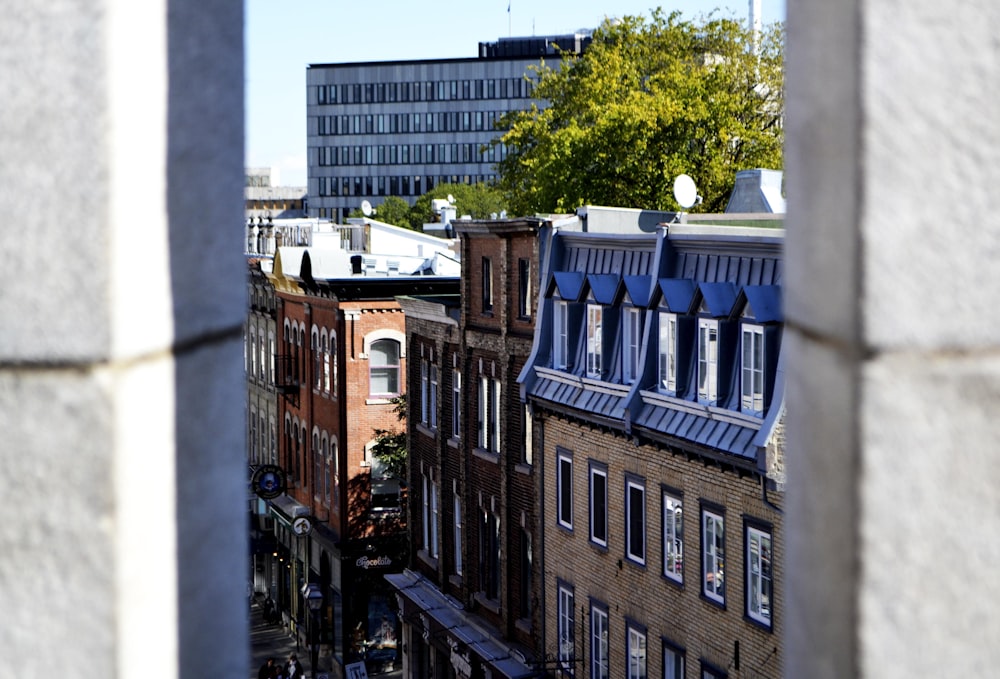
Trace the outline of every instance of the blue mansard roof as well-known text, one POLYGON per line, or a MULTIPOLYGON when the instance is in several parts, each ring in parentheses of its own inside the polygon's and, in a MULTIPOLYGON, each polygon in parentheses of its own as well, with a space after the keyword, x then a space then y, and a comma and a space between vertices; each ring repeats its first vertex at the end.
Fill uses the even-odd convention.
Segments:
POLYGON ((565 368, 553 366, 553 306, 542 299, 532 355, 520 378, 525 396, 537 407, 699 455, 728 461, 746 468, 761 469, 762 451, 784 406, 783 380, 775 379, 780 349, 782 254, 784 235, 783 230, 709 226, 671 225, 647 235, 611 238, 604 234, 554 232, 543 270, 545 296, 581 303, 589 290, 594 302, 607 306, 603 319, 602 368, 600 376, 587 376, 586 315, 569 311, 565 322, 569 335, 565 368), (625 382, 621 365, 623 324, 615 312, 625 292, 633 306, 652 311, 665 307, 678 316, 678 332, 689 332, 689 349, 678 356, 697 359, 694 343, 693 324, 699 303, 710 316, 734 325, 742 317, 765 326, 765 349, 773 353, 765 366, 770 391, 764 414, 740 411, 738 337, 720 331, 720 350, 732 355, 725 369, 731 382, 726 402, 713 405, 698 402, 694 366, 687 366, 675 393, 663 391, 659 383, 657 319, 642 324, 649 336, 642 337, 638 374, 633 382, 625 382))

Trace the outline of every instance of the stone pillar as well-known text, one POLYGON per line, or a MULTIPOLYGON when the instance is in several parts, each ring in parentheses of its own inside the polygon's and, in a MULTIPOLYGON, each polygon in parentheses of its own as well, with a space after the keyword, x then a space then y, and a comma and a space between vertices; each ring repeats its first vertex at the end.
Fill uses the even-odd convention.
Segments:
POLYGON ((1000 579, 992 576, 1000 559, 1000 328, 996 188, 1000 183, 1000 46, 1000 6, 992 0, 947 3, 936 0, 790 0, 788 9, 786 178, 788 191, 786 308, 788 348, 788 485, 784 677, 820 679, 849 677, 990 676, 1000 664, 1000 579))
POLYGON ((244 275, 240 227, 243 223, 243 25, 241 0, 52 0, 10 0, 0 27, 0 149, 0 178, 6 214, 19 224, 20 240, 2 239, 0 277, 0 462, 3 466, 5 519, 0 524, 0 599, 5 617, 0 629, 0 657, 21 677, 247 677, 246 477, 241 357, 244 275))

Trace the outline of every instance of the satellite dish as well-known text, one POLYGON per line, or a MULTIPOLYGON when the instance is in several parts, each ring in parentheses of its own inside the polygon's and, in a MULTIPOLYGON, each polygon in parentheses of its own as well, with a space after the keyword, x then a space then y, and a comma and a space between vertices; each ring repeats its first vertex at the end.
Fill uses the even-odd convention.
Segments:
POLYGON ((361 211, 365 217, 370 217, 373 212, 372 204, 367 200, 363 200, 361 204, 361 211))
POLYGON ((694 182, 692 178, 686 174, 681 174, 674 179, 673 190, 674 196, 679 205, 684 209, 688 209, 698 202, 697 190, 694 182))
POLYGON ((449 204, 453 204, 455 201, 455 200, 452 194, 448 194, 447 197, 449 204))

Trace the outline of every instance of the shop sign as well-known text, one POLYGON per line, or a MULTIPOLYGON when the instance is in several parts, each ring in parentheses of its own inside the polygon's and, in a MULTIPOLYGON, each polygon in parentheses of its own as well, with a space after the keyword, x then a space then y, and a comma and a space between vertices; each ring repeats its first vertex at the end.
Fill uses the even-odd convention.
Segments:
POLYGON ((282 468, 276 465, 261 465, 255 472, 252 479, 252 487, 256 495, 263 499, 273 499, 284 493, 286 487, 285 474, 282 468))
POLYGON ((385 555, 373 558, 365 556, 359 557, 356 562, 356 566, 365 570, 376 567, 389 567, 393 562, 389 556, 385 555))

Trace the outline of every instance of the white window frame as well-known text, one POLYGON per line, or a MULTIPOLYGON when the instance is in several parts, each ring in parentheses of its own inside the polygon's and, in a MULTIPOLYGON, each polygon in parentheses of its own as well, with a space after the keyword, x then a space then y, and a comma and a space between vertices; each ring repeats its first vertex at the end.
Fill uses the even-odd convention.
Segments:
POLYGON ((638 478, 626 478, 625 497, 625 528, 626 556, 628 560, 641 565, 646 565, 646 500, 645 483, 638 478), (633 516, 632 496, 637 490, 641 495, 640 517, 633 516), (633 524, 636 520, 641 524, 641 545, 633 545, 633 524))
POLYGON ((430 538, 430 481, 425 471, 422 475, 422 517, 422 542, 424 549, 429 552, 430 538))
POLYGON ((773 541, 771 531, 752 525, 746 525, 746 574, 745 578, 747 589, 746 598, 747 614, 750 618, 763 625, 771 627, 771 615, 773 603, 773 541))
POLYGON ((478 447, 494 453, 499 453, 501 436, 500 407, 502 394, 500 380, 481 375, 479 380, 478 427, 478 447))
POLYGON ((458 438, 461 434, 461 414, 462 392, 462 375, 460 370, 454 369, 452 372, 453 379, 452 384, 453 400, 452 405, 452 438, 458 438))
POLYGON ((439 506, 440 484, 432 478, 430 485, 431 496, 430 499, 430 538, 428 548, 429 555, 434 559, 438 558, 440 545, 438 524, 439 516, 439 506))
POLYGON ((489 443, 488 439, 489 389, 489 381, 488 377, 484 375, 480 375, 479 379, 478 398, 478 409, 477 444, 480 449, 487 449, 489 443))
POLYGON ((677 315, 673 313, 659 312, 658 369, 658 380, 657 387, 659 391, 673 395, 677 390, 677 315))
POLYGON ((429 398, 429 426, 433 429, 437 429, 437 412, 438 390, 438 369, 436 364, 431 363, 429 367, 430 373, 429 398))
POLYGON ((564 670, 572 675, 575 658, 575 625, 574 621, 575 609, 574 593, 573 589, 560 582, 558 588, 557 631, 557 660, 564 670))
POLYGON ((607 547, 608 529, 608 476, 606 468, 592 464, 589 470, 590 524, 590 540, 603 547, 607 547), (595 491, 595 477, 601 477, 603 481, 603 498, 598 498, 595 491), (603 521, 599 522, 599 518, 595 515, 603 503, 603 521), (604 536, 598 534, 598 527, 604 536))
POLYGON ((556 299, 553 303, 554 320, 553 327, 553 367, 556 369, 566 369, 568 362, 568 305, 566 301, 556 299))
POLYGON ((586 376, 597 380, 601 377, 603 364, 602 358, 603 312, 602 304, 587 304, 587 331, 586 376))
POLYGON ((700 318, 698 324, 698 402, 708 405, 717 405, 718 397, 718 372, 719 334, 718 321, 713 319, 700 318))
POLYGON ((591 604, 591 664, 590 675, 591 679, 608 679, 609 675, 609 622, 607 609, 596 604, 591 604))
POLYGON ((707 598, 720 604, 725 604, 725 527, 724 516, 720 513, 703 507, 701 513, 702 555, 702 592, 707 598))
POLYGON ((662 494, 662 520, 663 572, 664 576, 679 583, 683 583, 683 501, 681 495, 665 489, 662 494))
POLYGON ((663 673, 664 679, 685 679, 685 653, 679 649, 669 644, 664 643, 663 654, 663 673))
POLYGON ((635 307, 625 307, 623 311, 623 342, 622 349, 623 379, 626 384, 633 384, 639 376, 639 363, 641 347, 642 329, 642 315, 641 310, 635 307))
POLYGON ((420 362, 420 423, 426 426, 428 424, 429 402, 429 361, 424 357, 420 362))
POLYGON ((647 636, 645 632, 633 625, 629 623, 627 634, 627 646, 626 653, 628 660, 628 666, 627 675, 628 679, 648 679, 648 651, 647 636))
POLYGON ((490 443, 489 450, 495 453, 499 453, 500 449, 501 431, 501 417, 500 417, 502 393, 500 380, 496 379, 491 379, 491 393, 492 399, 490 403, 491 407, 490 436, 490 443))
POLYGON ((399 395, 401 386, 401 363, 403 358, 402 345, 397 339, 382 337, 371 342, 371 348, 369 352, 369 388, 370 396, 374 398, 392 398, 399 395), (388 347, 393 346, 396 351, 396 363, 375 364, 373 360, 374 356, 374 349, 376 345, 388 347), (395 391, 378 391, 374 389, 376 381, 376 373, 379 381, 384 379, 387 383, 395 381, 395 391))
POLYGON ((455 574, 461 576, 463 572, 462 551, 463 551, 462 530, 462 511, 461 498, 460 494, 456 491, 453 498, 454 516, 454 525, 453 529, 454 541, 454 570, 455 574))
POLYGON ((559 525, 569 530, 573 530, 573 455, 560 451, 557 457, 557 490, 556 496, 557 508, 557 521, 559 525))
POLYGON ((741 412, 759 416, 763 415, 764 405, 764 371, 765 355, 764 332, 763 326, 757 325, 743 324, 741 335, 741 412))

